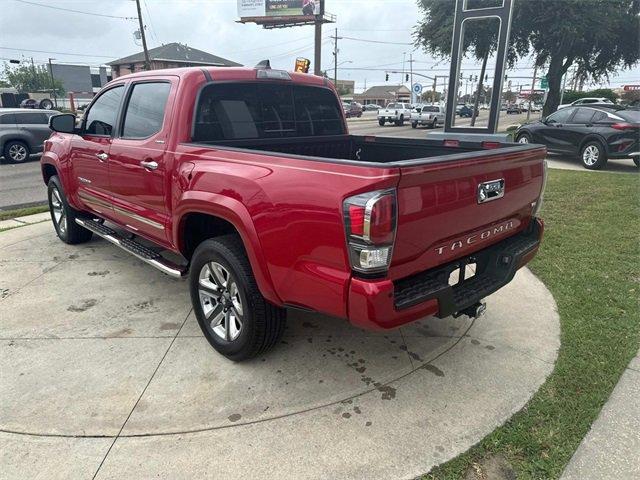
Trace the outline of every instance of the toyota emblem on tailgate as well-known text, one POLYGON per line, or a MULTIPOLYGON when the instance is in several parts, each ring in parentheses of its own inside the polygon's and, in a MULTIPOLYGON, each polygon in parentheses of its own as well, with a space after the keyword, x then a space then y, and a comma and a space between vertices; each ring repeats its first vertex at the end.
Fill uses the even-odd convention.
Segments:
POLYGON ((504 197, 504 191, 505 183, 504 179, 499 179, 486 182, 480 183, 477 189, 477 201, 479 204, 498 199, 504 197))

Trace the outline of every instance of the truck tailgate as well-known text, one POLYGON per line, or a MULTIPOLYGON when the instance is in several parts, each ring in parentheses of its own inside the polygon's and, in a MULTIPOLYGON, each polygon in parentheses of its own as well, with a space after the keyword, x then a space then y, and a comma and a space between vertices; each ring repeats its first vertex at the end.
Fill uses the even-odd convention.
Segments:
POLYGON ((532 205, 540 195, 543 183, 545 147, 532 146, 526 150, 509 148, 481 151, 459 155, 449 161, 446 156, 430 159, 424 163, 407 164, 400 169, 401 176, 398 186, 398 226, 389 277, 394 280, 415 274, 483 249, 526 228, 531 217, 532 205), (503 197, 479 203, 479 187, 482 183, 503 180, 503 197))

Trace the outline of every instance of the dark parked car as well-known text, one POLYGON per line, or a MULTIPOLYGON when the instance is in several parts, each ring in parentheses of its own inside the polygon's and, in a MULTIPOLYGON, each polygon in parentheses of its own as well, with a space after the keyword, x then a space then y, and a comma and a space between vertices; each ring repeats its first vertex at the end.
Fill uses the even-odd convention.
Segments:
POLYGON ((53 102, 49 99, 35 100, 37 99, 28 98, 23 100, 20 104, 20 108, 33 109, 53 109, 53 102))
POLYGON ((462 105, 463 106, 458 106, 456 109, 456 113, 461 117, 466 117, 471 118, 473 115, 474 109, 472 106, 462 105))
POLYGON ((506 114, 519 114, 523 113, 523 109, 520 106, 516 105, 510 105, 507 107, 506 114))
POLYGON ((356 102, 352 102, 348 104, 344 102, 343 107, 345 112, 345 116, 348 118, 355 117, 359 117, 358 118, 362 116, 363 110, 362 105, 356 102))
POLYGON ((42 152, 44 141, 50 136, 51 132, 48 125, 49 117, 60 112, 47 110, 31 110, 2 108, 0 112, 0 149, 6 161, 13 163, 20 163, 28 161, 30 154, 42 152))
POLYGON ((520 143, 537 143, 546 145, 551 153, 566 153, 579 156, 584 167, 588 169, 599 169, 606 165, 608 158, 625 158, 632 157, 636 165, 640 167, 640 110, 611 105, 605 106, 589 106, 580 107, 566 107, 539 121, 522 125, 515 133, 516 141, 520 143))

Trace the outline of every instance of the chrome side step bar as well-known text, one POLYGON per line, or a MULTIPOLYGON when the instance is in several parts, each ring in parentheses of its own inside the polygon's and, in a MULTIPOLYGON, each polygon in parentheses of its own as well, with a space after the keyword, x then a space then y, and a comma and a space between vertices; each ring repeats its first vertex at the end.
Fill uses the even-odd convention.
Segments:
POLYGON ((175 264, 164 258, 157 252, 133 240, 123 237, 116 231, 94 220, 79 218, 75 218, 76 223, 83 227, 126 251, 141 260, 168 275, 175 278, 181 278, 186 275, 186 268, 175 264))

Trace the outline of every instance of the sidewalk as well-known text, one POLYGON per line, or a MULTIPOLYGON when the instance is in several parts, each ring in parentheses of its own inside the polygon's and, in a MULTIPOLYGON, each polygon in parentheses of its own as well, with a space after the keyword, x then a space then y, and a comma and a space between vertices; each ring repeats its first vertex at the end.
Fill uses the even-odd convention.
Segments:
POLYGON ((583 440, 570 461, 561 478, 563 480, 594 480, 607 479, 628 480, 640 478, 640 351, 626 369, 600 414, 583 440))

